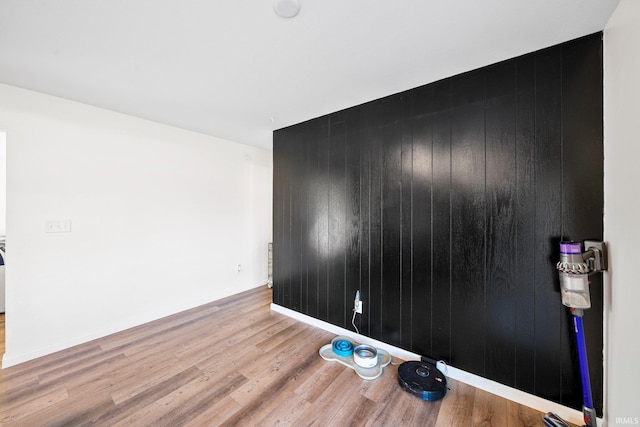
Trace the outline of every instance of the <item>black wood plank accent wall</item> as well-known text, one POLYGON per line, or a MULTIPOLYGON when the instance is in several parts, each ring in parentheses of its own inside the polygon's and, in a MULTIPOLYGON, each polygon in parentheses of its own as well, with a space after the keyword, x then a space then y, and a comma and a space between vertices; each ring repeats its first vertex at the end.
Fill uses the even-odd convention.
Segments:
MULTIPOLYGON (((581 388, 569 313, 562 305, 555 266, 560 239, 603 239, 603 130, 602 41, 599 33, 335 113, 274 132, 274 303, 351 330, 353 299, 359 288, 365 309, 356 322, 363 334, 419 354, 445 359, 450 365, 577 409, 581 408, 581 388)), ((602 278, 594 276, 591 289, 593 306, 584 316, 592 383, 598 414, 602 408, 602 278)))

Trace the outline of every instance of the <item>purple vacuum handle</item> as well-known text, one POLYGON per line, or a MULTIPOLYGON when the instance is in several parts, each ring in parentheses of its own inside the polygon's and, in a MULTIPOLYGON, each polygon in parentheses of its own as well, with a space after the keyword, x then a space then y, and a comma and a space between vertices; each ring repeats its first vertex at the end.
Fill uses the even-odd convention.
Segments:
POLYGON ((561 242, 560 243, 560 253, 569 255, 576 254, 581 254, 582 252, 582 248, 580 243, 578 242, 567 241, 563 241, 561 242))

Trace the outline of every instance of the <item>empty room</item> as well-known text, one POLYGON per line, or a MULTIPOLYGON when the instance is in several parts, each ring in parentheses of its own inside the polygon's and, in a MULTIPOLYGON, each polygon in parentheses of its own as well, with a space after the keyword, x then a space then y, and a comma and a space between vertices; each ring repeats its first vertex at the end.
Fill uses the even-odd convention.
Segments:
POLYGON ((636 0, 397 1, 225 0, 215 2, 62 0, 56 2, 0 0, 0 426, 305 426, 611 426, 640 424, 637 360, 640 288, 633 273, 640 212, 640 147, 640 3, 636 0))

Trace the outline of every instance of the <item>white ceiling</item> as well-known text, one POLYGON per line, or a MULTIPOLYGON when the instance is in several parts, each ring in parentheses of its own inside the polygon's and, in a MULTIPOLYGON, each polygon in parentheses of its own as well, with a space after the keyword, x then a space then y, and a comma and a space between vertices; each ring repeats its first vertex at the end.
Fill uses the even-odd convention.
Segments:
POLYGON ((300 0, 301 12, 293 19, 280 18, 274 13, 271 0, 0 0, 0 82, 271 150, 273 130, 601 30, 603 30, 619 0, 300 0))

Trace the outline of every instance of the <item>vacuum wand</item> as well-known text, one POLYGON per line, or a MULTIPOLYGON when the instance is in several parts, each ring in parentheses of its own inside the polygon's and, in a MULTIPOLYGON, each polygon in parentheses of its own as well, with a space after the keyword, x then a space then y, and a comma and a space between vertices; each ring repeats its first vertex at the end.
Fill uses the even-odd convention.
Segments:
POLYGON ((584 242, 585 251, 583 252, 581 243, 562 241, 560 245, 560 259, 556 267, 560 276, 560 285, 563 305, 570 307, 573 319, 581 378, 583 397, 583 416, 587 427, 596 427, 596 412, 593 405, 585 340, 582 318, 585 310, 591 307, 588 275, 607 270, 607 250, 605 242, 589 241, 584 242))

